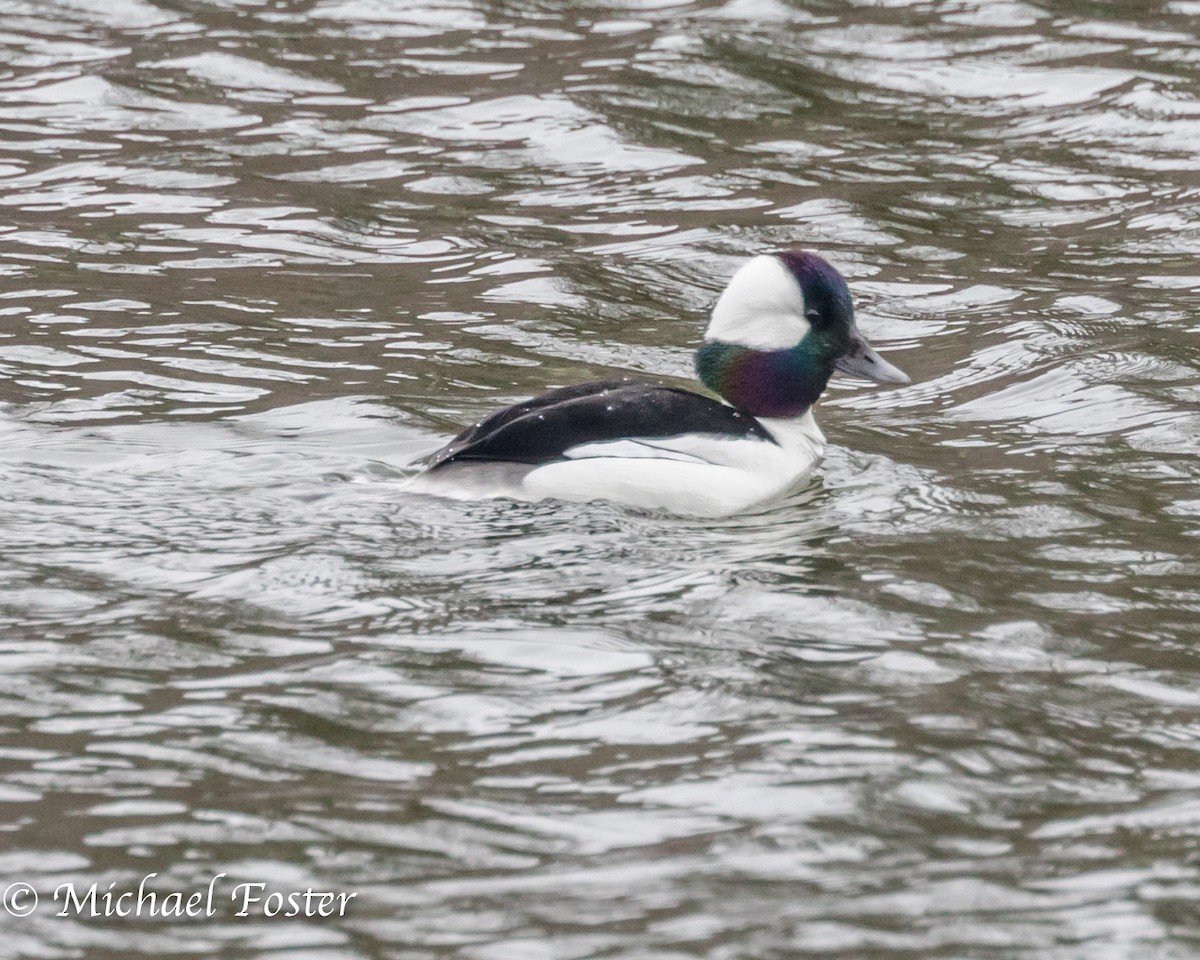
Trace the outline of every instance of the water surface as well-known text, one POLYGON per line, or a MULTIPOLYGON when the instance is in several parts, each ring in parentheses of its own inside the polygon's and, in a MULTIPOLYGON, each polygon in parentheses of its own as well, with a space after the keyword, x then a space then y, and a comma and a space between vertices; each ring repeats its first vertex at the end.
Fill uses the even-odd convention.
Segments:
POLYGON ((31 882, 44 901, 32 917, 3 918, 5 956, 713 960, 791 958, 1186 958, 1200 950, 1200 656, 1196 651, 1200 518, 1200 4, 961 0, 544 3, 374 0, 6 0, 0 17, 0 882, 31 882), (818 413, 833 446, 812 484, 786 505, 718 522, 633 513, 609 505, 451 503, 402 491, 409 462, 496 405, 593 376, 687 377, 706 311, 741 258, 786 244, 821 250, 849 277, 865 333, 915 379, 901 390, 837 383, 818 413), (201 889, 212 877, 358 893, 343 918, 62 918, 47 905, 61 882, 129 889, 152 872, 161 891, 201 889))

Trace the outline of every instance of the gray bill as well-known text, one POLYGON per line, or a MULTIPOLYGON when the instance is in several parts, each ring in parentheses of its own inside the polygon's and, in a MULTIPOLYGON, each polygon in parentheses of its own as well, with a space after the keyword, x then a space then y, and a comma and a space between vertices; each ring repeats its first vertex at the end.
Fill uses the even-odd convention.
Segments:
POLYGON ((911 382, 911 378, 898 368, 880 356, 869 344, 861 334, 856 331, 853 335, 853 339, 849 351, 835 362, 836 369, 847 374, 881 383, 906 384, 911 382))

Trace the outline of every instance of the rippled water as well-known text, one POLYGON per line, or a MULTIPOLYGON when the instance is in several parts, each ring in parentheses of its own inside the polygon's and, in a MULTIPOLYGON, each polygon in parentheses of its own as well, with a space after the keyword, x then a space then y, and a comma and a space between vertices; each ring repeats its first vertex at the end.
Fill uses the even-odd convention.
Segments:
POLYGON ((2 917, 5 956, 731 960, 735 958, 1185 958, 1200 952, 1200 561, 1200 4, 962 0, 546 3, 539 0, 8 0, 0 5, 0 712, 0 881, 32 883, 43 900, 31 917, 2 917), (741 257, 783 245, 819 249, 850 277, 864 329, 916 382, 892 391, 838 384, 819 414, 833 447, 809 489, 774 511, 712 523, 584 505, 443 502, 402 492, 408 463, 493 406, 555 385, 626 372, 686 377, 708 306, 741 257), (160 891, 201 889, 211 878, 357 893, 344 918, 57 918, 50 899, 62 882, 128 891, 151 872, 160 891))

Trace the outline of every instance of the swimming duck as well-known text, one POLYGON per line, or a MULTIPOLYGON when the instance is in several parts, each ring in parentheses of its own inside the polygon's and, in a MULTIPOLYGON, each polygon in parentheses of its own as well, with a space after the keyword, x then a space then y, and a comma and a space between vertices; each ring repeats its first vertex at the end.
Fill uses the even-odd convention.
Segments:
POLYGON ((665 384, 628 379, 597 381, 559 388, 500 410, 462 432, 428 459, 417 488, 459 498, 508 497, 519 499, 603 500, 690 515, 719 516, 741 513, 789 494, 805 481, 823 454, 825 439, 811 412, 835 370, 883 383, 906 384, 910 378, 874 351, 856 327, 851 295, 841 274, 827 261, 813 253, 793 250, 752 258, 736 272, 714 306, 703 344, 696 352, 695 369, 700 381, 721 400, 665 384))

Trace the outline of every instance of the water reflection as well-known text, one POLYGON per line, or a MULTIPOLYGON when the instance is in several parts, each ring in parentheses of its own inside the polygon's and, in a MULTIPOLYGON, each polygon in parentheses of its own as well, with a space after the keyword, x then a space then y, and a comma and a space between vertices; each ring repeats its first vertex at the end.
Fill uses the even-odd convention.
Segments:
POLYGON ((13 955, 424 957, 671 957, 1186 956, 1196 936, 1196 615, 1197 275, 1195 3, 972 2, 390 3, 362 0, 185 3, 9 2, 0 18, 0 403, 3 824, 0 877, 33 881, 45 898, 64 880, 195 889, 214 876, 360 893, 345 920, 208 920, 184 923, 4 916, 13 955), (686 379, 707 308, 740 258, 782 243, 820 248, 851 278, 863 326, 915 379, 885 394, 840 382, 819 413, 834 447, 811 487, 775 510, 714 523, 581 505, 444 502, 403 492, 408 463, 485 410, 556 384, 631 372, 686 379))

